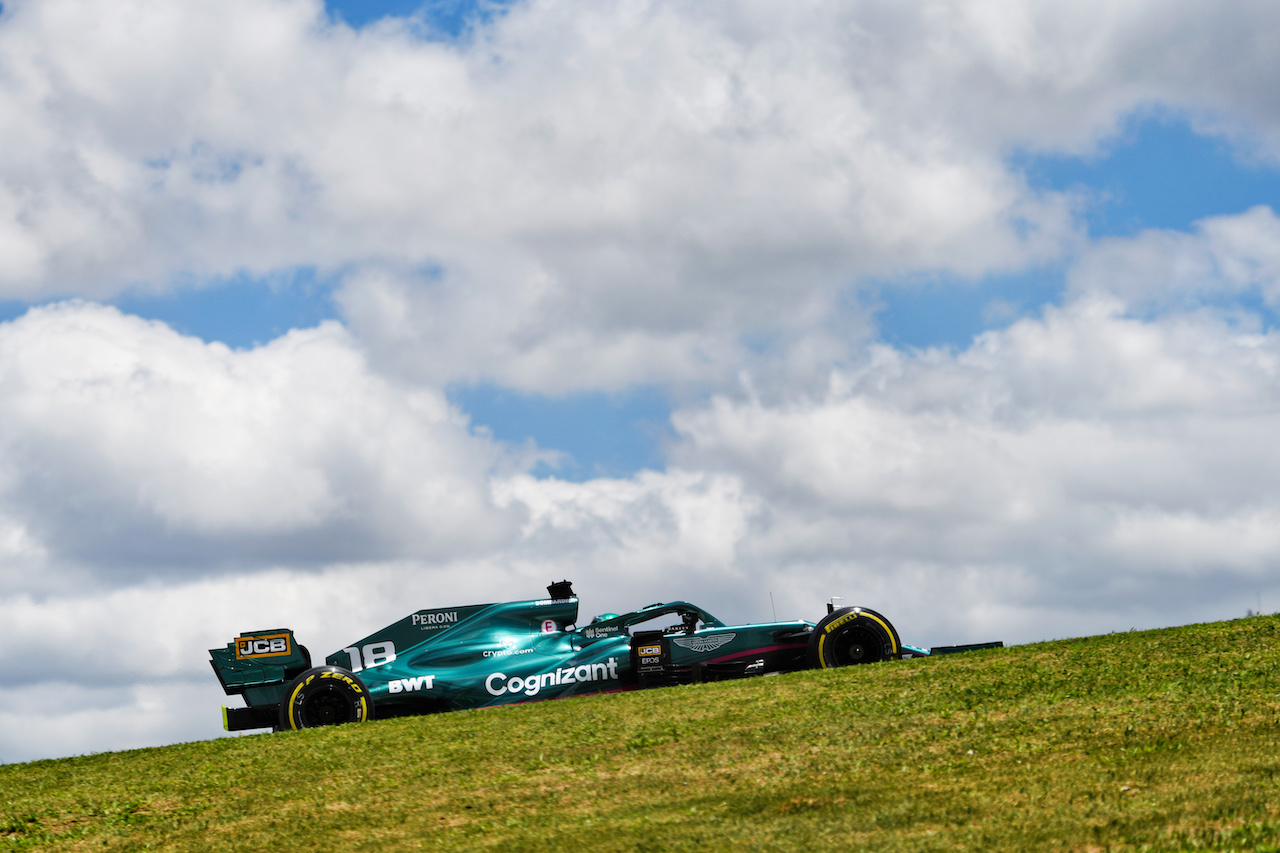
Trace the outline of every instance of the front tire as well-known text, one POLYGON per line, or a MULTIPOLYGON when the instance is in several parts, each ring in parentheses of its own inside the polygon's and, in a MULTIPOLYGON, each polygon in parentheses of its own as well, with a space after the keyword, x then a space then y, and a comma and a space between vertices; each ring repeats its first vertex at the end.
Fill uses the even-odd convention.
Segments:
POLYGON ((809 662, 816 668, 831 668, 896 659, 901 656, 901 643, 895 628, 884 616, 873 610, 860 607, 850 607, 837 610, 829 614, 819 622, 810 636, 808 651, 809 662))
POLYGON ((296 677, 286 690, 280 708, 280 730, 298 730, 323 726, 363 722, 373 718, 373 709, 368 690, 360 679, 346 669, 334 666, 323 666, 310 669, 296 677))

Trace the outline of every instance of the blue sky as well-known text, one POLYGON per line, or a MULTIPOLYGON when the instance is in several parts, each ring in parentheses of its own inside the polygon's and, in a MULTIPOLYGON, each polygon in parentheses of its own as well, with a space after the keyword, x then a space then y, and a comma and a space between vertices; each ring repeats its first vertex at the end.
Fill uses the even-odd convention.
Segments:
MULTIPOLYGON (((1226 141, 1195 134, 1188 121, 1170 114, 1133 118, 1092 157, 1072 157, 1017 153, 1009 159, 1036 189, 1084 192, 1088 200, 1086 219, 1090 236, 1130 235, 1145 228, 1187 229, 1202 217, 1238 212, 1260 203, 1280 207, 1280 172, 1242 160, 1226 141)), ((497 438, 517 444, 530 440, 564 455, 557 469, 539 465, 538 472, 577 481, 601 475, 623 476, 645 468, 664 469, 663 444, 669 437, 670 404, 654 388, 548 397, 481 383, 451 388, 450 399, 497 438)), ((941 277, 870 290, 864 297, 880 307, 876 318, 882 339, 898 347, 967 346, 977 334, 1058 301, 1063 286, 1061 265, 970 281, 941 277), (1013 307, 1017 314, 991 308, 1013 307)), ((270 337, 278 330, 338 317, 326 291, 302 275, 298 282, 264 290, 246 282, 231 286, 226 293, 178 295, 148 302, 134 299, 127 309, 168 322, 189 333, 243 347, 270 337)), ((501 5, 449 0, 422 4, 407 0, 380 2, 329 2, 330 10, 352 26, 363 26, 389 15, 419 14, 437 30, 453 35, 501 5)))
MULTIPOLYGON (((1118 135, 1106 141, 1095 155, 1082 157, 1019 153, 1009 159, 1024 173, 1029 184, 1037 189, 1081 192, 1086 200, 1085 219, 1090 237, 1129 236, 1149 227, 1185 231, 1205 217, 1238 213, 1259 204, 1280 209, 1280 171, 1244 156, 1223 139, 1197 134, 1184 117, 1160 114, 1131 118, 1118 135)), ((1006 324, 1003 313, 993 318, 988 309, 995 300, 1019 307, 1020 315, 1057 302, 1061 295, 1063 268, 1055 265, 1027 273, 989 277, 973 282, 948 278, 883 289, 879 294, 879 327, 885 340, 896 345, 921 348, 940 345, 964 348, 980 332, 1006 324)))
POLYGON ((452 36, 460 35, 471 23, 483 20, 500 11, 506 3, 501 0, 491 2, 477 3, 470 0, 430 0, 424 3, 413 0, 378 0, 374 2, 360 2, 356 0, 326 3, 331 14, 354 27, 362 27, 389 16, 402 17, 417 16, 429 24, 433 30, 452 36))
POLYGON ((416 608, 539 594, 550 578, 570 577, 593 613, 659 600, 695 600, 726 620, 819 617, 831 595, 885 612, 909 643, 1017 642, 1228 618, 1280 608, 1280 321, 1280 57, 1280 6, 1114 0, 944 0, 919 3, 452 2, 318 4, 309 0, 11 0, 0 21, 0 314, 0 688, 0 762, 218 736, 222 696, 205 653, 244 627, 288 624, 314 650, 335 650, 416 608), (512 465, 532 443, 559 456, 528 470, 512 465))
MULTIPOLYGON (((1090 157, 1015 155, 1012 160, 1035 189, 1081 191, 1089 201, 1085 218, 1091 237, 1128 236, 1146 228, 1185 230, 1204 217, 1238 212, 1262 203, 1280 209, 1280 171, 1242 158, 1224 140, 1197 135, 1186 121, 1166 115, 1131 121, 1123 132, 1090 157)), ((612 393, 596 392, 551 396, 522 392, 487 383, 451 386, 449 398, 496 438, 519 445, 529 440, 563 455, 558 466, 538 465, 537 473, 578 481, 601 475, 624 476, 641 469, 664 469, 663 444, 669 437, 670 406, 664 395, 649 386, 612 393)), ((967 280, 951 277, 920 277, 869 290, 864 297, 880 307, 876 318, 883 340, 901 348, 967 347, 975 335, 1059 301, 1064 268, 1055 265, 1026 272, 967 280)), ((332 298, 332 285, 304 268, 263 281, 243 276, 155 295, 126 295, 110 301, 124 311, 166 323, 179 332, 241 348, 262 344, 290 330, 342 318, 332 298)), ((412 5, 359 3, 338 6, 345 20, 364 24, 382 14, 402 14, 412 5)), ((464 19, 459 4, 439 4, 442 15, 431 20, 456 29, 464 19)), ((12 319, 27 310, 26 302, 0 302, 0 319, 12 319)))
MULTIPOLYGON (((1079 192, 1085 200, 1084 220, 1090 237, 1128 236, 1148 228, 1186 230, 1203 217, 1237 213, 1259 204, 1280 208, 1280 171, 1236 150, 1227 140, 1195 133, 1188 119, 1170 111, 1144 110, 1133 115, 1089 157, 1016 152, 1007 158, 1034 189, 1079 192)), ((670 405, 664 394, 652 387, 550 396, 513 390, 490 382, 450 385, 449 398, 469 414, 474 424, 501 440, 521 445, 530 440, 562 454, 559 466, 539 465, 537 473, 580 481, 599 475, 623 476, 645 468, 664 469, 663 445, 670 437, 670 405)), ((859 298, 874 307, 882 340, 902 348, 967 347, 976 335, 1060 301, 1065 267, 1059 263, 1011 274, 992 275, 973 280, 943 274, 865 284, 859 298)), ((165 322, 179 332, 242 349, 264 343, 292 329, 343 318, 333 299, 333 283, 317 277, 312 267, 277 272, 267 282, 244 275, 184 286, 159 294, 126 294, 110 301, 122 311, 165 322)), ((503 2, 479 4, 465 0, 329 2, 330 13, 358 28, 391 16, 416 16, 443 37, 458 37, 470 25, 501 13, 503 2)), ((0 321, 22 315, 29 303, 0 300, 0 321)), ((1269 308, 1255 301, 1250 307, 1273 321, 1269 308)))
MULTIPOLYGON (((1036 189, 1080 192, 1087 201, 1085 219, 1090 237, 1129 236, 1147 228, 1186 230, 1203 217, 1239 212, 1260 204, 1280 209, 1280 171, 1242 156, 1224 140, 1195 133, 1186 119, 1160 114, 1132 119, 1093 156, 1079 157, 1016 154, 1009 159, 1036 189)), ((497 439, 519 445, 529 441, 563 455, 558 466, 538 465, 537 474, 579 481, 602 475, 624 476, 641 469, 664 469, 663 445, 670 437, 670 401, 653 387, 551 396, 518 391, 490 383, 452 384, 449 398, 497 439)), ((882 340, 901 348, 967 347, 975 335, 1059 301, 1063 285, 1062 264, 969 281, 951 276, 916 277, 866 289, 862 298, 879 307, 877 319, 882 340)), ((332 284, 304 267, 263 281, 243 276, 155 295, 125 295, 111 301, 123 311, 167 323, 177 331, 238 348, 264 343, 290 330, 342 318, 332 298, 332 284)), ((412 4, 355 3, 336 6, 345 21, 365 24, 383 15, 412 12, 412 4)), ((460 3, 443 3, 427 7, 435 24, 455 32, 467 18, 460 3)), ((0 319, 11 319, 27 309, 26 302, 0 302, 0 319)), ((1250 307, 1274 320, 1267 306, 1255 303, 1250 307)))

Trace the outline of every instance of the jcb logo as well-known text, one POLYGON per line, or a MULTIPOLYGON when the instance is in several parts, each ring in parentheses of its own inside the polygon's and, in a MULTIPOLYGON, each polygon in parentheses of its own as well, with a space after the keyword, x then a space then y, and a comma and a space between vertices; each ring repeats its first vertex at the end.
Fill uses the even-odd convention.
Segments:
POLYGON ((277 656, 285 656, 291 653, 289 638, 289 634, 264 635, 249 637, 241 637, 236 639, 236 653, 237 659, 247 659, 277 656))
POLYGON ((638 652, 639 655, 644 656, 661 655, 661 647, 657 645, 653 645, 651 646, 643 646, 639 647, 638 652))

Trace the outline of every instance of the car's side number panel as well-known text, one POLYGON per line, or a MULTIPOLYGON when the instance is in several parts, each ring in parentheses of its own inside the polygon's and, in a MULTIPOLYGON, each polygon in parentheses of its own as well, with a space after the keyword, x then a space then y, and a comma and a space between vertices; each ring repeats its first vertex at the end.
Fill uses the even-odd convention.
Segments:
POLYGON ((387 641, 380 642, 369 643, 359 648, 353 647, 347 647, 342 650, 349 657, 351 664, 350 671, 356 673, 392 662, 397 658, 394 643, 387 641))

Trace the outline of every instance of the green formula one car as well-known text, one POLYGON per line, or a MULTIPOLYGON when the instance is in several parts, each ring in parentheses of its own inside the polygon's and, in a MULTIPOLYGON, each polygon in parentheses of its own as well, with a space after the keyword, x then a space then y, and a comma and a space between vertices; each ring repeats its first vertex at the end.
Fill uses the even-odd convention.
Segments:
POLYGON ((326 657, 324 666, 312 666, 311 656, 288 629, 249 631, 210 653, 212 666, 227 695, 242 694, 246 708, 223 708, 224 727, 230 731, 264 728, 292 730, 381 718, 502 705, 559 697, 747 677, 1002 646, 998 643, 924 649, 902 644, 893 624, 874 610, 859 607, 833 608, 818 622, 790 621, 728 626, 698 606, 684 602, 658 603, 622 615, 605 614, 577 628, 579 603, 568 581, 550 584, 547 599, 420 610, 326 657))

